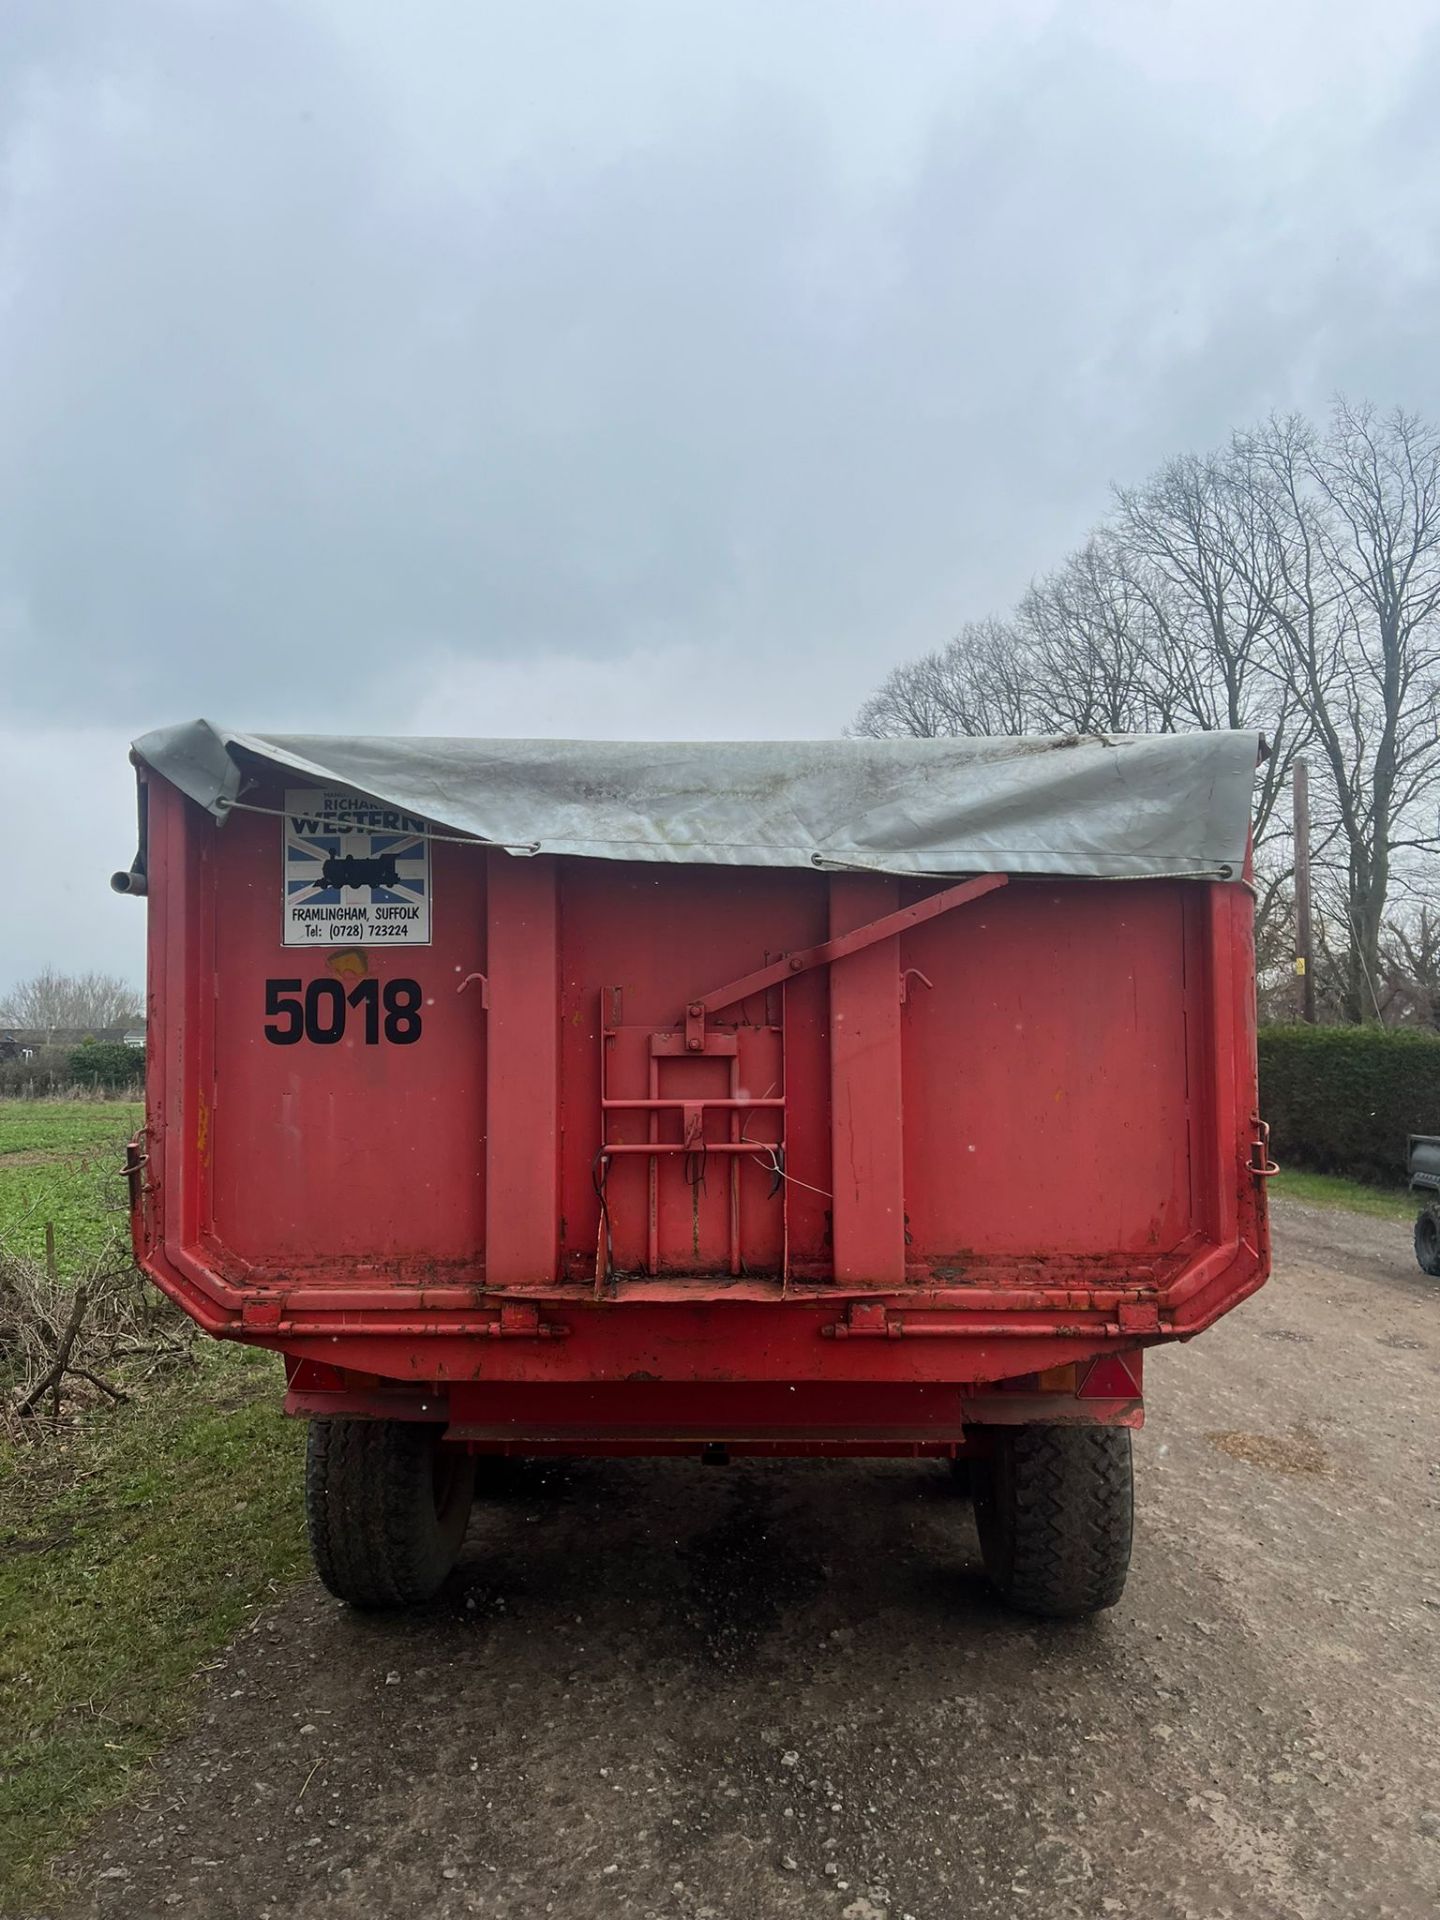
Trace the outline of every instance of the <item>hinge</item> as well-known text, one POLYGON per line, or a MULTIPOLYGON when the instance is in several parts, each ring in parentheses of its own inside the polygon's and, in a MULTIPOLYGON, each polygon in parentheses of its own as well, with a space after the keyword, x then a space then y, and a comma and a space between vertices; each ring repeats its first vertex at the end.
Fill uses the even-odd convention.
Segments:
POLYGON ((282 1320, 284 1303, 280 1301, 246 1300, 241 1307, 240 1321, 243 1329, 258 1331, 272 1331, 278 1329, 282 1320))
POLYGON ((706 1052, 706 1022, 705 1009, 700 1002, 693 1002, 687 1005, 685 1017, 685 1043, 687 1052, 706 1052))
POLYGON ((485 1331, 491 1337, 563 1338, 571 1331, 566 1325, 540 1321, 538 1305, 528 1302, 507 1301, 500 1303, 498 1317, 487 1325, 485 1331))
POLYGON ((844 1319, 823 1325, 821 1332, 828 1337, 838 1339, 853 1337, 874 1337, 898 1339, 904 1335, 903 1323, 898 1317, 891 1321, 884 1302, 851 1301, 844 1319))

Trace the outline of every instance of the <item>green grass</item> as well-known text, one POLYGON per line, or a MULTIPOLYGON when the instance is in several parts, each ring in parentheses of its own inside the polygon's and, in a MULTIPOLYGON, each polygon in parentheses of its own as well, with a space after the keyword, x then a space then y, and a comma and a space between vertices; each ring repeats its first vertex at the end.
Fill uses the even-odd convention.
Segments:
POLYGON ((131 1101, 42 1101, 28 1100, 0 1100, 0 1156, 41 1151, 52 1153, 81 1152, 134 1135, 143 1117, 143 1103, 131 1101))
POLYGON ((61 1272, 73 1272, 100 1253, 110 1235, 126 1232, 125 1185, 121 1171, 126 1141, 139 1126, 144 1108, 133 1102, 43 1102, 0 1100, 0 1238, 37 1261, 44 1256, 46 1223, 54 1227, 57 1259, 61 1272))
POLYGON ((280 1416, 279 1366, 271 1355, 208 1344, 199 1349, 200 1367, 133 1406, 90 1414, 79 1432, 57 1443, 54 1460, 0 1456, 0 1898, 0 1908, 19 1902, 43 1882, 47 1861, 76 1838, 93 1816, 122 1796, 132 1775, 184 1722, 197 1668, 229 1639, 262 1600, 302 1569, 301 1426, 280 1416))
POLYGON ((1270 1181, 1270 1192, 1275 1196, 1309 1205, 1342 1209, 1374 1217, 1409 1222, 1413 1220, 1422 1203, 1419 1197, 1402 1188, 1370 1186, 1342 1177, 1285 1167, 1270 1181))
MULTIPOLYGON (((48 1861, 75 1841, 94 1815, 123 1797, 138 1768, 184 1725, 196 1672, 258 1606, 304 1567, 301 1473, 304 1427, 280 1416, 280 1364, 267 1353, 201 1340, 191 1365, 140 1386, 120 1375, 134 1396, 126 1405, 93 1407, 51 1432, 0 1444, 0 1911, 32 1910, 46 1889, 48 1861)), ((134 1125, 139 1109, 112 1104, 0 1103, 0 1234, 6 1206, 32 1247, 31 1219, 55 1218, 61 1275, 75 1272, 112 1229, 124 1226, 117 1144, 134 1125)))

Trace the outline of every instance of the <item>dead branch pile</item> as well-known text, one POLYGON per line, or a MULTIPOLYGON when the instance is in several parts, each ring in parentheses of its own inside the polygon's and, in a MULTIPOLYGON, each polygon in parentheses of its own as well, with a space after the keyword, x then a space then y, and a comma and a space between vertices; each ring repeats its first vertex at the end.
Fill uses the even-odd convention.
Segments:
POLYGON ((60 1277, 52 1260, 37 1261, 0 1237, 0 1422, 11 1437, 42 1432, 60 1419, 62 1407, 129 1400, 156 1372, 192 1362, 194 1325, 159 1295, 134 1267, 126 1244, 116 1235, 75 1275, 60 1277))

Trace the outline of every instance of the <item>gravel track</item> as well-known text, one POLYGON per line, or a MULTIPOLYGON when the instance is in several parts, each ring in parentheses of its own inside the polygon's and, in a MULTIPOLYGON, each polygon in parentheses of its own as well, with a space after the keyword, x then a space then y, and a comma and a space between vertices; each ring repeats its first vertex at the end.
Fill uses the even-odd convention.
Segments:
POLYGON ((400 1621, 354 1618, 311 1584, 281 1601, 240 1638, 213 1673, 194 1729, 67 1864, 77 1890, 65 1920, 147 1914, 245 1920, 485 1915, 517 1920, 829 1920, 987 1920, 1015 1915, 1250 1920, 1434 1915, 1440 1906, 1440 1285, 1417 1272, 1405 1225, 1277 1204, 1277 1275, 1261 1294, 1195 1343, 1150 1358, 1147 1429, 1137 1437, 1138 1515, 1135 1572, 1123 1603, 1092 1623, 1045 1626, 1005 1615, 982 1582, 970 1509, 933 1464, 590 1462, 517 1473, 504 1499, 477 1506, 461 1568, 439 1603, 400 1621))

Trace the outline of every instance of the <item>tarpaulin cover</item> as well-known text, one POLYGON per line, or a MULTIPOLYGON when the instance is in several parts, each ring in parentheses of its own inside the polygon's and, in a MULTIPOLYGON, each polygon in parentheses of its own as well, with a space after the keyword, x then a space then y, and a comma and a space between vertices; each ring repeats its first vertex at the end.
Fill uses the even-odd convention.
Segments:
POLYGON ((245 734, 200 721, 148 733, 135 744, 139 758, 216 816, 256 802, 258 775, 273 768, 292 786, 355 790, 452 831, 513 849, 602 859, 772 867, 858 868, 894 874, 1034 873, 1122 878, 1239 876, 1245 856, 1259 735, 1250 732, 1074 737, 663 743, 245 734))

